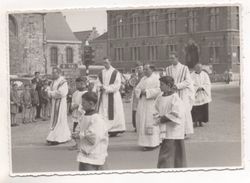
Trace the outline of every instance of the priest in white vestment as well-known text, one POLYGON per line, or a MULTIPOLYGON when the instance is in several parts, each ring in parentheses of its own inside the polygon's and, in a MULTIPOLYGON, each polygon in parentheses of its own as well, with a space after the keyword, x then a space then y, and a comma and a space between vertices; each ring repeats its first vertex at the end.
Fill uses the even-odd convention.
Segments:
POLYGON ((61 70, 58 68, 53 68, 53 72, 52 73, 54 81, 52 82, 51 87, 47 90, 48 94, 52 99, 52 103, 51 122, 50 130, 49 134, 47 138, 47 142, 51 145, 57 145, 57 144, 66 142, 70 140, 71 140, 71 134, 68 123, 67 118, 67 103, 66 99, 68 91, 68 85, 66 80, 61 75, 61 70))
POLYGON ((180 63, 175 53, 171 53, 170 56, 171 65, 166 68, 166 75, 174 78, 176 89, 179 96, 182 100, 184 103, 186 112, 185 113, 185 134, 192 134, 193 132, 193 124, 192 120, 191 111, 194 100, 194 93, 193 84, 188 67, 180 63))
POLYGON ((107 124, 108 128, 109 136, 111 137, 116 136, 120 133, 123 133, 125 130, 125 121, 123 104, 120 92, 119 90, 121 86, 121 76, 119 72, 111 66, 111 62, 106 58, 104 58, 103 62, 105 69, 103 69, 99 75, 97 85, 99 96, 97 107, 98 112, 103 116, 107 124))
POLYGON ((155 123, 153 115, 155 112, 154 104, 155 100, 160 93, 161 93, 160 86, 159 76, 154 73, 152 67, 149 65, 145 65, 144 68, 144 75, 138 84, 135 89, 135 94, 139 101, 137 108, 136 119, 136 125, 138 136, 138 145, 144 148, 142 149, 145 150, 151 150, 158 146, 160 142, 160 131, 159 126, 155 125, 155 123))
POLYGON ((195 127, 199 126, 203 126, 203 123, 207 123, 209 120, 209 108, 208 103, 210 103, 212 101, 211 96, 211 84, 210 79, 208 75, 205 71, 202 71, 202 65, 199 63, 195 65, 195 71, 191 73, 191 77, 194 83, 195 99, 193 107, 191 113, 192 111, 192 116, 193 122, 195 127))

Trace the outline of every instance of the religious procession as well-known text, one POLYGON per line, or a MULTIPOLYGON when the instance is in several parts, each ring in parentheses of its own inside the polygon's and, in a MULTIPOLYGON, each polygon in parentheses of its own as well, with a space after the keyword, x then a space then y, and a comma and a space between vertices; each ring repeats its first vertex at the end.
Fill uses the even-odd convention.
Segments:
MULTIPOLYGON (((76 90, 72 93, 72 99, 67 103, 67 99, 69 88, 67 81, 63 76, 60 68, 53 68, 52 75, 52 81, 49 86, 48 80, 41 81, 38 71, 35 73, 35 77, 31 82, 31 90, 29 85, 25 85, 19 99, 16 88, 16 84, 12 84, 11 93, 11 126, 17 126, 15 116, 22 105, 23 123, 36 122, 36 119, 46 120, 50 117, 50 126, 46 140, 49 147, 74 140, 75 144, 68 150, 78 150, 77 159, 80 171, 89 170, 102 170, 108 155, 107 151, 109 143, 109 138, 115 137, 123 134, 126 130, 123 103, 120 91, 122 83, 122 77, 119 71, 112 67, 112 61, 105 57, 103 60, 104 69, 100 72, 96 83, 89 83, 87 77, 78 77, 75 81, 76 90), (68 113, 71 117, 72 123, 72 131, 68 121, 68 113)), ((208 74, 202 70, 202 64, 197 63, 193 72, 191 74, 188 67, 180 63, 175 52, 170 54, 171 65, 167 67, 165 71, 160 74, 156 73, 153 65, 137 63, 136 71, 129 81, 132 92, 131 113, 134 130, 138 138, 138 145, 142 151, 151 151, 160 147, 157 168, 179 168, 186 167, 185 144, 185 139, 194 133, 194 127, 201 127, 209 121, 209 102, 211 102, 211 84, 208 74)))
POLYGON ((178 169, 206 167, 240 166, 242 154, 241 94, 239 10, 239 6, 227 6, 223 7, 203 7, 124 9, 108 9, 79 11, 35 13, 9 13, 9 42, 10 96, 9 101, 10 111, 8 124, 11 136, 11 155, 12 171, 16 173, 39 172, 96 171, 143 169, 178 169))

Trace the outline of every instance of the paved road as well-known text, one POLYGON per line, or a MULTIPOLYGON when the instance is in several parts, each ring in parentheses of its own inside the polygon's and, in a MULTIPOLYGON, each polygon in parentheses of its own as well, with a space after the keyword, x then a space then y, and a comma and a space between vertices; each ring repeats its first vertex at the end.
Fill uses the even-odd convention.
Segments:
MULTIPOLYGON (((240 166, 241 162, 241 143, 240 106, 240 87, 234 84, 229 85, 215 84, 212 89, 213 100, 210 106, 210 122, 203 127, 196 128, 194 134, 190 139, 186 140, 186 150, 188 163, 188 167, 207 167, 240 166)), ((21 125, 17 127, 12 128, 12 151, 13 173, 26 172, 71 171, 77 171, 76 151, 69 151, 68 148, 72 143, 63 144, 58 146, 46 146, 45 141, 47 135, 47 131, 49 127, 49 121, 44 122, 39 122, 32 124, 21 125)), ((146 169, 156 168, 158 149, 148 152, 142 152, 136 143, 136 134, 133 130, 131 123, 130 103, 124 103, 127 128, 127 132, 121 136, 110 139, 108 163, 107 166, 109 170, 120 169, 146 169)))

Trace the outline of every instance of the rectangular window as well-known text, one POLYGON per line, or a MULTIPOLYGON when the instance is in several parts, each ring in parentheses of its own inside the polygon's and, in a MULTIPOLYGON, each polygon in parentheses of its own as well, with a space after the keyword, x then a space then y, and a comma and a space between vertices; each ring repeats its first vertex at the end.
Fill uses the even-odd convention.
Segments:
POLYGON ((69 47, 66 49, 66 57, 67 63, 73 63, 73 49, 69 47))
POLYGON ((58 51, 57 47, 52 47, 51 49, 50 47, 50 52, 51 66, 57 66, 58 64, 58 51))
POLYGON ((173 44, 170 44, 166 46, 166 59, 170 58, 169 57, 169 54, 172 52, 176 52, 177 48, 176 49, 177 46, 173 44))
POLYGON ((170 35, 175 34, 176 32, 176 13, 174 12, 170 12, 166 14, 166 33, 170 35))
POLYGON ((157 19, 158 19, 157 15, 150 15, 149 18, 149 34, 150 36, 154 36, 157 35, 157 19))
POLYGON ((192 33, 196 32, 197 20, 197 16, 195 15, 197 15, 196 11, 188 11, 187 22, 187 32, 192 33))
POLYGON ((116 25, 116 38, 122 38, 123 36, 123 19, 121 18, 117 18, 116 25))
POLYGON ((138 37, 139 35, 139 16, 135 15, 137 16, 133 16, 132 18, 131 31, 132 37, 138 37))
POLYGON ((124 48, 115 48, 115 60, 118 61, 123 61, 124 59, 124 48))
POLYGON ((131 60, 136 61, 140 60, 140 48, 138 47, 131 47, 130 50, 131 56, 131 60))
POLYGON ((210 30, 212 31, 219 30, 219 8, 211 8, 210 11, 210 18, 209 16, 210 20, 209 19, 210 26, 210 30))
POLYGON ((158 58, 158 47, 156 46, 148 46, 148 57, 149 61, 156 61, 158 58))

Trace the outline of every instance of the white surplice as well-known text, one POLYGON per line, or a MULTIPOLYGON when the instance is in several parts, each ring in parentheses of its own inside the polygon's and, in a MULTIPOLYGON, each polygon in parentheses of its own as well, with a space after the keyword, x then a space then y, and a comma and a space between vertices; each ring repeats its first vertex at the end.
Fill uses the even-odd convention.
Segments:
POLYGON ((211 102, 211 84, 210 79, 207 73, 203 71, 199 72, 201 73, 192 72, 191 75, 191 77, 193 81, 194 85, 195 97, 194 106, 198 106, 211 102), (197 92, 198 88, 202 88, 204 89, 197 92))
POLYGON ((103 85, 99 79, 98 78, 97 87, 98 89, 102 84, 105 90, 102 95, 100 103, 99 112, 104 118, 107 123, 109 133, 110 132, 118 132, 125 131, 125 121, 123 104, 120 92, 119 90, 121 86, 121 76, 119 72, 118 71, 115 80, 113 84, 109 84, 110 82, 111 76, 114 70, 115 70, 112 66, 107 70, 108 69, 103 69, 101 75, 102 73, 103 85), (109 93, 113 93, 114 97, 114 120, 109 120, 108 117, 108 95, 109 93))
POLYGON ((172 121, 170 122, 160 124, 160 126, 161 136, 160 134, 161 139, 184 139, 184 119, 185 111, 184 107, 183 102, 179 97, 177 93, 167 96, 163 96, 161 95, 156 99, 155 104, 156 112, 157 116, 165 116, 169 119, 172 121))
POLYGON ((51 122, 51 126, 49 134, 47 138, 47 141, 53 141, 61 143, 69 141, 71 139, 71 135, 67 119, 67 103, 66 99, 68 91, 68 85, 66 81, 63 77, 59 77, 58 79, 53 82, 52 83, 50 89, 48 90, 48 94, 52 99, 52 103, 51 122), (57 100, 59 108, 55 107, 57 100))
POLYGON ((185 133, 188 134, 192 134, 193 132, 193 124, 192 120, 191 111, 193 105, 194 99, 194 91, 193 84, 188 67, 180 63, 176 64, 178 65, 172 65, 166 68, 166 75, 170 76, 174 78, 175 84, 178 90, 178 94, 184 103, 186 112, 185 113, 185 133))
POLYGON ((137 108, 136 119, 136 124, 138 136, 138 145, 144 147, 154 147, 159 145, 160 141, 160 133, 159 126, 156 126, 154 120, 153 115, 155 112, 154 104, 155 100, 160 93, 161 94, 159 77, 155 74, 154 73, 149 77, 144 76, 140 81, 136 87, 135 90, 135 94, 139 101, 137 108), (152 134, 148 134, 146 131, 149 126, 152 130, 152 134), (144 95, 141 96, 141 91, 144 90, 144 88, 146 92, 146 96, 144 95))

